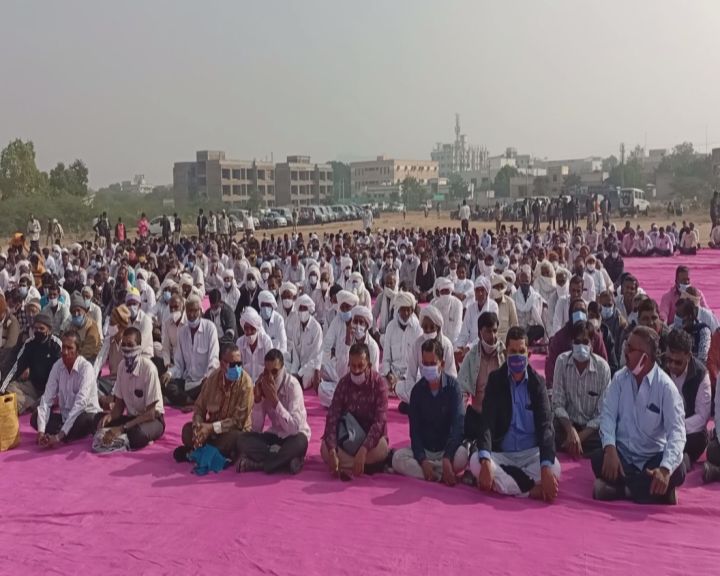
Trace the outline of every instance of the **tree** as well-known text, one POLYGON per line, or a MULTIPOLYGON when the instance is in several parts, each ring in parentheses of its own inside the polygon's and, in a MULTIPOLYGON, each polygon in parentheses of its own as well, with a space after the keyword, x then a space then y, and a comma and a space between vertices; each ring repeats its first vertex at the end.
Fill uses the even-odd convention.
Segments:
POLYGON ((457 173, 452 173, 448 179, 449 189, 449 197, 455 200, 463 200, 469 197, 470 191, 468 186, 463 179, 461 175, 457 173))
POLYGON ((571 173, 565 176, 563 181, 565 188, 571 188, 581 186, 582 182, 582 178, 578 175, 574 173, 571 173))
POLYGON ((548 196, 549 180, 548 176, 536 176, 533 181, 533 195, 538 196, 548 196))
POLYGON ((510 193, 510 178, 518 175, 519 173, 515 167, 508 165, 504 165, 498 172, 495 177, 494 184, 494 188, 496 197, 508 197, 510 193))
POLYGON ((428 194, 426 188, 421 185, 414 177, 408 176, 403 181, 401 186, 403 199, 407 206, 412 209, 417 209, 426 204, 428 194))
POLYGON ((611 170, 607 183, 616 186, 633 187, 643 189, 646 183, 643 174, 641 166, 638 161, 634 160, 621 165, 618 165, 611 170))
POLYGON ((609 172, 613 170, 619 163, 618 157, 611 155, 603 160, 602 165, 602 170, 609 172))
POLYGON ((75 160, 70 166, 66 167, 61 161, 51 170, 48 179, 48 183, 47 192, 52 196, 57 196, 63 194, 69 194, 73 196, 83 197, 87 195, 88 191, 88 170, 84 163, 80 160, 75 160))
POLYGON ((349 164, 337 161, 332 161, 328 163, 331 165, 333 172, 333 195, 335 201, 342 201, 350 198, 352 193, 351 190, 351 170, 349 164))
POLYGON ((19 138, 9 143, 0 154, 0 190, 4 199, 33 194, 38 191, 41 181, 40 172, 37 167, 33 141, 22 142, 19 138))
POLYGON ((264 201, 263 197, 256 186, 252 186, 250 191, 248 200, 246 202, 246 208, 256 214, 261 207, 263 207, 264 201))

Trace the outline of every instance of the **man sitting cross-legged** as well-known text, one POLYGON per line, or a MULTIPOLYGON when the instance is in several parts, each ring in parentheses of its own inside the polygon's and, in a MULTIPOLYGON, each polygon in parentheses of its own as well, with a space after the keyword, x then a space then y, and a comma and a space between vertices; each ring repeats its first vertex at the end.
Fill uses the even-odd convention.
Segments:
POLYGON ((285 470, 295 475, 302 469, 311 433, 307 420, 302 387, 296 378, 287 372, 284 366, 283 353, 277 349, 271 349, 265 356, 265 368, 255 384, 254 393, 255 403, 252 412, 252 431, 241 434, 237 441, 238 472, 264 470, 267 474, 285 470), (270 420, 271 427, 263 431, 266 418, 270 420))
POLYGON ((551 502, 557 497, 561 467, 555 456, 554 435, 551 410, 545 383, 528 363, 528 340, 524 329, 516 326, 509 329, 506 341, 507 361, 490 375, 483 400, 480 434, 477 440, 479 450, 471 457, 470 470, 477 480, 480 489, 509 495, 526 496, 551 502))
POLYGON ((458 381, 444 372, 444 351, 441 344, 435 340, 427 340, 421 347, 422 354, 421 379, 413 388, 409 405, 409 420, 411 447, 397 450, 392 458, 392 468, 400 474, 430 481, 441 481, 450 486, 455 486, 457 476, 465 470, 468 460, 468 450, 463 444, 464 398, 458 381))

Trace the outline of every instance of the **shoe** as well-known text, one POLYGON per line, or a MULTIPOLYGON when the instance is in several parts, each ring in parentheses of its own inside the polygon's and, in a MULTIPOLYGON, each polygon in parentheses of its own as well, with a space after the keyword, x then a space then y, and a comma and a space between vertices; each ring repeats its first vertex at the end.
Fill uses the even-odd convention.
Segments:
POLYGON ((461 479, 461 483, 465 485, 473 487, 477 486, 477 482, 476 479, 469 469, 465 471, 461 479))
POLYGON ((291 475, 296 475, 301 472, 304 466, 304 458, 300 457, 295 457, 290 461, 289 466, 289 471, 291 475))
POLYGON ((402 414, 404 415, 408 415, 409 413, 409 404, 403 401, 399 403, 398 407, 398 411, 402 414))
POLYGON ((677 505, 678 501, 677 492, 675 488, 669 490, 667 494, 666 493, 667 503, 669 505, 677 505))
POLYGON ((245 456, 241 456, 238 460, 236 466, 236 470, 238 473, 251 472, 263 470, 263 465, 245 456))
POLYGON ((175 449, 173 453, 173 457, 176 462, 180 463, 189 461, 188 457, 191 451, 188 447, 184 446, 180 446, 175 449))
POLYGON ((686 452, 683 456, 683 463, 686 473, 691 471, 692 467, 692 463, 688 454, 686 452))
POLYGON ((618 499, 618 488, 601 479, 596 479, 593 488, 593 499, 601 501, 610 501, 618 499))
POLYGON ((703 471, 702 475, 703 483, 707 483, 716 482, 720 481, 720 466, 718 466, 706 461, 704 464, 703 471))

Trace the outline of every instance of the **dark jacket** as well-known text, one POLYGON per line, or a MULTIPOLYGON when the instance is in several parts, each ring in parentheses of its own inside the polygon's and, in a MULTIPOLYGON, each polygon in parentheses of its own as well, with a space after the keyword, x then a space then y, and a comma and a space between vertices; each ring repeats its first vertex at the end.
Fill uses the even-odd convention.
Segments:
POLYGON ((36 391, 40 394, 44 393, 50 372, 53 366, 61 356, 61 342, 56 336, 51 336, 46 342, 39 342, 33 339, 27 341, 21 351, 17 361, 15 376, 15 380, 18 380, 20 376, 25 370, 29 368, 29 379, 36 391))
POLYGON ((692 417, 695 413, 695 405, 697 393, 700 385, 707 373, 705 366, 698 359, 692 356, 688 365, 686 378, 682 390, 682 394, 685 411, 685 418, 692 417))
MULTIPOLYGON (((510 386, 507 361, 489 376, 483 403, 480 432, 477 442, 478 450, 493 452, 501 452, 502 442, 510 427, 512 416, 512 396, 510 386)), ((527 368, 528 378, 528 393, 533 413, 537 443, 540 450, 540 460, 554 462, 555 458, 554 430, 552 412, 544 380, 529 364, 527 368)))
POLYGON ((617 287, 620 278, 624 271, 624 261, 622 257, 618 254, 617 258, 613 258, 612 256, 607 256, 604 261, 604 265, 607 272, 610 278, 617 287))
MULTIPOLYGON (((236 325, 240 327, 240 317, 243 311, 247 307, 251 307, 259 312, 259 306, 258 297, 261 290, 259 287, 251 293, 244 284, 239 290, 240 296, 235 311, 236 325)), ((240 331, 240 335, 244 334, 241 327, 240 331)))
MULTIPOLYGON (((232 339, 233 343, 238 337, 236 320, 234 312, 230 306, 223 302, 220 312, 220 321, 222 329, 218 335, 219 340, 228 339, 230 332, 232 335, 232 339)), ((208 309, 204 314, 204 318, 214 323, 214 318, 212 314, 212 310, 208 309)))

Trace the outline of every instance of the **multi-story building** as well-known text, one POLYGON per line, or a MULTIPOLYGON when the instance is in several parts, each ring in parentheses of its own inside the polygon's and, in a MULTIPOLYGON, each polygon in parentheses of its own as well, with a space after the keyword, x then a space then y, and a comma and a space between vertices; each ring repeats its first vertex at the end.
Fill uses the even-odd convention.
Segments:
POLYGON ((147 182, 144 175, 135 175, 131 181, 125 181, 121 182, 121 189, 123 193, 146 195, 153 191, 153 185, 147 182))
POLYGON ((275 170, 272 162, 233 160, 226 159, 224 151, 198 151, 194 162, 175 162, 173 173, 173 185, 176 201, 180 202, 199 199, 226 203, 230 205, 242 204, 248 201, 253 191, 257 190, 265 206, 275 206, 275 170))
POLYGON ((387 186, 390 190, 396 190, 408 176, 414 178, 421 184, 425 185, 438 178, 439 165, 437 161, 431 160, 408 160, 390 159, 379 155, 375 160, 370 161, 354 162, 350 163, 351 177, 351 187, 353 195, 365 196, 369 190, 373 190, 374 197, 380 194, 377 190, 387 186))
POLYGON ((456 114, 455 133, 455 141, 452 143, 437 143, 435 148, 431 153, 431 159, 438 162, 440 177, 448 177, 452 174, 467 171, 473 171, 480 170, 484 165, 487 160, 488 154, 487 150, 483 147, 470 145, 467 141, 465 134, 461 134, 459 114, 456 114))
POLYGON ((295 156, 288 156, 286 162, 276 164, 275 171, 275 200, 277 206, 298 206, 322 203, 333 197, 333 170, 330 164, 312 164, 309 156, 295 156))

